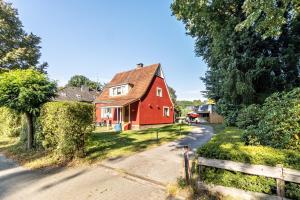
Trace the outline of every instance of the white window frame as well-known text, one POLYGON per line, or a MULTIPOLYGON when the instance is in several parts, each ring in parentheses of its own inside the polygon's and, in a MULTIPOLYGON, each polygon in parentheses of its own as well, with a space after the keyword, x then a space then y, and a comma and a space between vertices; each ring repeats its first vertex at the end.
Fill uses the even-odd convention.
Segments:
POLYGON ((129 89, 130 89, 128 84, 126 85, 121 85, 113 87, 108 90, 110 90, 109 92, 110 96, 116 96, 127 95, 129 91, 129 89))
POLYGON ((169 117, 170 115, 170 107, 164 106, 163 109, 163 116, 165 117, 169 117), (165 109, 167 109, 167 115, 165 115, 165 109))
POLYGON ((163 93, 162 88, 158 87, 157 86, 156 95, 156 96, 161 97, 163 96, 163 93), (160 94, 159 92, 160 90, 160 94))
POLYGON ((112 118, 112 108, 101 108, 101 118, 104 118, 102 119, 107 118, 112 118))

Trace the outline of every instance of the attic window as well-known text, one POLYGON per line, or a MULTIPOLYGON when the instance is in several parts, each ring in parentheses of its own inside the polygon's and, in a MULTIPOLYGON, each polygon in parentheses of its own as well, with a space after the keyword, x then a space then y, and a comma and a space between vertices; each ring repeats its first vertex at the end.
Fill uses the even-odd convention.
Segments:
POLYGON ((110 96, 115 96, 126 95, 128 93, 129 89, 128 83, 127 85, 122 85, 110 88, 110 92, 109 90, 110 96))
POLYGON ((157 95, 156 93, 157 96, 162 97, 162 89, 158 87, 157 88, 157 95))

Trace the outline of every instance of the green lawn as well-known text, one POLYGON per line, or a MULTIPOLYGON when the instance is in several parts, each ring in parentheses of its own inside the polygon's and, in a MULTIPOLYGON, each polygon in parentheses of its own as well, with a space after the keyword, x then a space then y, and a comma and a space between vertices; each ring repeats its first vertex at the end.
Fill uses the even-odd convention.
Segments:
POLYGON ((286 167, 300 170, 300 152, 291 150, 280 149, 276 149, 271 147, 265 146, 257 146, 245 145, 241 138, 243 131, 237 128, 231 127, 227 127, 224 129, 219 129, 219 132, 213 137, 211 141, 198 150, 199 155, 203 157, 219 159, 230 160, 254 164, 259 164, 273 166, 277 164, 282 164, 286 167))
POLYGON ((87 155, 83 158, 74 159, 71 163, 67 163, 52 152, 39 149, 27 151, 24 144, 19 142, 19 139, 6 137, 7 136, 0 135, 0 152, 3 152, 10 157, 16 160, 21 164, 29 168, 34 168, 51 167, 59 165, 65 165, 69 164, 74 165, 90 163, 98 161, 107 158, 113 158, 123 156, 127 156, 136 152, 142 151, 155 146, 184 137, 192 128, 191 126, 181 125, 181 132, 180 129, 180 125, 175 124, 173 125, 163 127, 137 131, 126 131, 119 133, 108 131, 104 128, 98 128, 87 137, 85 151, 87 155), (159 141, 156 138, 156 134, 158 130, 159 141))
POLYGON ((108 131, 102 128, 99 128, 91 134, 86 142, 86 151, 88 160, 100 160, 106 158, 112 158, 129 155, 135 152, 138 152, 154 146, 160 145, 163 143, 175 140, 183 137, 190 131, 192 127, 185 125, 181 125, 181 132, 180 129, 180 125, 171 125, 160 128, 153 128, 145 130, 133 131, 126 131, 119 133, 108 131), (157 130, 158 132, 158 139, 157 141, 157 130))

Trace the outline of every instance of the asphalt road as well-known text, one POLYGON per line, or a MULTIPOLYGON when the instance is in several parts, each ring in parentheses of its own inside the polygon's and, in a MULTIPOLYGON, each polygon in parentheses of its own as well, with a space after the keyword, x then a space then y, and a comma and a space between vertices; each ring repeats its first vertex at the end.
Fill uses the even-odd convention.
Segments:
POLYGON ((110 199, 114 200, 127 199, 139 199, 152 200, 167 199, 165 189, 162 185, 175 181, 177 177, 181 175, 182 171, 182 151, 181 146, 188 145, 193 149, 207 142, 213 134, 212 127, 201 125, 201 127, 195 127, 190 135, 181 140, 173 142, 127 157, 111 160, 107 160, 94 166, 87 167, 65 168, 59 168, 48 170, 29 170, 17 165, 12 161, 0 154, 0 199, 7 199, 11 200, 20 199, 38 199, 49 199, 53 200, 58 199, 110 199))

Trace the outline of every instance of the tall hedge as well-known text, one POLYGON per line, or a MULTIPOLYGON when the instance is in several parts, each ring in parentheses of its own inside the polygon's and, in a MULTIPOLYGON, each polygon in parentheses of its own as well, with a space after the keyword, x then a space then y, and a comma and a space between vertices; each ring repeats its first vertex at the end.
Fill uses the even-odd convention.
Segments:
POLYGON ((41 142, 43 147, 47 149, 51 149, 55 151, 61 155, 66 158, 71 158, 75 156, 82 156, 84 152, 85 137, 94 129, 93 122, 94 110, 94 106, 91 104, 75 102, 48 102, 42 107, 39 119, 40 128, 38 138, 41 142))
POLYGON ((5 107, 0 107, 0 135, 5 135, 11 137, 15 137, 20 135, 22 125, 21 120, 21 115, 13 110, 5 107))

